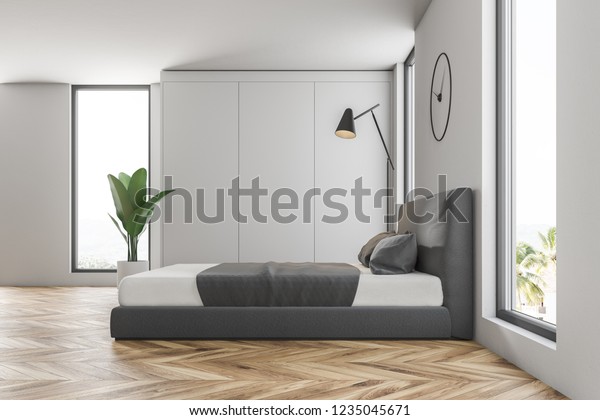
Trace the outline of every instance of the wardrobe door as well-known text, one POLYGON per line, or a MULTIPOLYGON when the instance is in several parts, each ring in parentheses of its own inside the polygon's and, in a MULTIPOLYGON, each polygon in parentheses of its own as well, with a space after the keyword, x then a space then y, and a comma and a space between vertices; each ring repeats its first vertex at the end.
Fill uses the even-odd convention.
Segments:
POLYGON ((387 199, 376 200, 376 191, 387 189, 387 158, 374 121, 370 113, 355 120, 356 138, 348 140, 337 137, 334 132, 345 109, 352 108, 355 116, 377 104, 381 104, 374 111, 386 143, 390 151, 391 137, 390 123, 391 117, 390 83, 385 82, 324 83, 315 84, 315 186, 321 189, 322 197, 316 203, 315 248, 316 262, 357 262, 357 255, 362 247, 373 235, 387 230, 384 218, 386 213, 387 199), (370 193, 357 191, 352 195, 356 182, 362 182, 362 189, 369 189, 370 193))
POLYGON ((314 261, 314 228, 312 220, 303 220, 302 204, 304 194, 314 187, 314 83, 275 82, 259 83, 240 83, 239 111, 240 135, 240 182, 243 189, 251 188, 253 180, 263 191, 255 192, 254 198, 242 191, 240 198, 241 216, 246 216, 248 221, 239 224, 239 256, 241 262, 284 261, 314 261), (257 203, 253 212, 252 200, 257 203))
POLYGON ((232 201, 226 192, 238 174, 238 83, 168 82, 164 82, 163 90, 163 186, 168 188, 168 177, 172 178, 172 186, 178 190, 166 198, 162 206, 163 238, 163 264, 168 265, 178 263, 213 263, 238 261, 238 227, 233 217, 232 201))

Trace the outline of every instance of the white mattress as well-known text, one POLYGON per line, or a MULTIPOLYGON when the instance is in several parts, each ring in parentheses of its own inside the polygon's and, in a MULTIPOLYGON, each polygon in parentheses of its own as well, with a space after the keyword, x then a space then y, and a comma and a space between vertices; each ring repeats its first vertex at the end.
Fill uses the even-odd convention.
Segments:
MULTIPOLYGON (((124 306, 203 306, 196 284, 196 275, 202 271, 218 264, 177 264, 126 277, 119 283, 119 305, 124 306)), ((399 275, 374 275, 364 266, 355 264, 361 271, 358 288, 352 306, 441 306, 443 302, 442 286, 439 278, 428 274, 417 272, 399 275)))

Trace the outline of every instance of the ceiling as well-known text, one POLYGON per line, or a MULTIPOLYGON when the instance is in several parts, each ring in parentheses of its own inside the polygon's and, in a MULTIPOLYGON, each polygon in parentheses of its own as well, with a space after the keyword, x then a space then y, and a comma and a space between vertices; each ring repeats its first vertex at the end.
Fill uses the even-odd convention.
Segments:
POLYGON ((0 0, 0 83, 17 82, 60 82, 76 84, 143 84, 157 82, 163 69, 184 70, 388 70, 397 62, 403 62, 414 44, 414 30, 432 0, 0 0))

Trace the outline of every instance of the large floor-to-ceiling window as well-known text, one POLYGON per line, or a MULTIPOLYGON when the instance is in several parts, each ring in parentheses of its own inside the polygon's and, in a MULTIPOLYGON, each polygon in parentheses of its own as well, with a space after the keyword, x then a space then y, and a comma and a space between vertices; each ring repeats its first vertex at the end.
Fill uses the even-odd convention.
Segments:
MULTIPOLYGON (((149 114, 150 92, 148 86, 74 86, 72 93, 73 142, 72 155, 73 164, 72 267, 74 271, 115 270, 117 260, 127 260, 127 245, 107 214, 116 214, 107 178, 108 173, 116 176, 121 172, 129 174, 142 167, 148 168, 149 154, 149 114)), ((138 259, 148 260, 148 232, 141 237, 138 247, 138 259)))
POLYGON ((498 8, 499 14, 499 134, 499 241, 499 316, 551 339, 555 339, 556 309, 557 224, 556 219, 556 0, 499 0, 498 8))

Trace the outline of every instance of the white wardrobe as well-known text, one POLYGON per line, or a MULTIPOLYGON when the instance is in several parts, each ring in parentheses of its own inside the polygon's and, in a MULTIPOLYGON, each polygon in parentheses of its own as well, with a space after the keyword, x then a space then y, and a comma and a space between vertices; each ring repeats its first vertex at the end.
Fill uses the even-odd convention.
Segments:
POLYGON ((270 261, 317 261, 354 262, 361 246, 376 233, 386 230, 385 215, 388 201, 374 200, 375 191, 387 188, 387 169, 385 153, 370 114, 356 120, 357 139, 342 140, 333 134, 345 108, 354 108, 355 115, 376 104, 382 104, 375 112, 386 143, 393 151, 395 145, 391 134, 392 108, 392 72, 236 72, 166 71, 161 74, 162 122, 162 159, 160 171, 163 188, 172 186, 178 190, 162 205, 161 228, 162 264, 270 261), (359 210, 353 190, 356 179, 361 179, 363 188, 371 190, 371 194, 362 198, 359 210))

